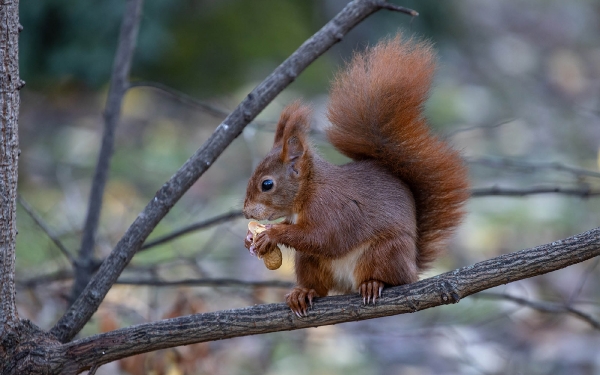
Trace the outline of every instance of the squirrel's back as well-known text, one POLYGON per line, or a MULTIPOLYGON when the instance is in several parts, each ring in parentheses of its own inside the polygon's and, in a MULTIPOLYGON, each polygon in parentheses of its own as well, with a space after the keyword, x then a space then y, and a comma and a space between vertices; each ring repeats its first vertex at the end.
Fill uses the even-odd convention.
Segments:
POLYGON ((332 85, 328 114, 332 126, 327 130, 328 138, 337 149, 354 160, 373 159, 408 185, 414 196, 417 214, 418 248, 417 267, 422 270, 435 258, 444 245, 445 241, 460 222, 464 214, 462 206, 468 197, 468 177, 466 168, 459 154, 443 141, 431 134, 422 112, 435 68, 435 57, 429 44, 422 42, 404 41, 399 36, 356 54, 344 70, 338 73, 332 85))

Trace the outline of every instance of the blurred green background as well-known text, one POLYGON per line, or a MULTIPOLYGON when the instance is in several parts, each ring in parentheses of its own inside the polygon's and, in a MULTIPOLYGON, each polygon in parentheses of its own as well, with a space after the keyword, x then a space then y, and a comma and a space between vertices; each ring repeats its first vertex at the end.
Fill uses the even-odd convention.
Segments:
MULTIPOLYGON (((177 204, 152 235, 151 239, 198 221, 242 207, 247 180, 253 167, 270 148, 275 122, 286 103, 300 97, 315 107, 315 142, 329 160, 341 160, 322 137, 329 80, 354 51, 401 30, 405 35, 432 40, 438 53, 439 67, 426 110, 434 130, 460 149, 469 161, 473 187, 531 188, 552 186, 600 190, 600 3, 592 0, 560 1, 421 1, 395 2, 421 13, 414 19, 402 14, 382 11, 370 17, 313 64, 258 117, 177 204), (553 168, 551 162, 596 172, 584 174, 553 168)), ((96 374, 599 374, 597 354, 600 335, 585 322, 564 314, 546 314, 505 301, 470 297, 459 304, 413 314, 351 324, 236 339, 169 350, 103 366, 96 374)), ((102 115, 125 1, 21 0, 20 68, 27 85, 22 91, 20 127, 21 146, 19 191, 73 253, 77 252, 102 130, 102 115)), ((347 3, 340 0, 245 1, 241 0, 146 0, 130 80, 158 82, 228 112, 280 63, 347 3)), ((96 256, 105 257, 156 191, 205 141, 222 120, 152 87, 131 88, 125 97, 97 241, 96 256)), ((600 200, 550 194, 524 197, 483 197, 471 199, 468 215, 449 251, 427 275, 432 275, 504 253, 564 238, 600 225, 600 200)), ((142 279, 178 280, 184 278, 294 279, 291 257, 286 253, 282 269, 269 271, 243 248, 246 220, 235 220, 137 254, 123 277, 142 279)), ((83 335, 170 316, 282 301, 286 290, 273 288, 187 287, 160 288, 118 285, 113 288, 83 335)), ((19 210, 17 260, 19 312, 44 328, 50 328, 65 309, 70 286, 68 262, 23 209, 19 210), (46 277, 43 282, 25 283, 38 277, 46 277)), ((555 273, 497 288, 497 292, 556 303, 565 303, 598 317, 598 271, 594 259, 555 273)))

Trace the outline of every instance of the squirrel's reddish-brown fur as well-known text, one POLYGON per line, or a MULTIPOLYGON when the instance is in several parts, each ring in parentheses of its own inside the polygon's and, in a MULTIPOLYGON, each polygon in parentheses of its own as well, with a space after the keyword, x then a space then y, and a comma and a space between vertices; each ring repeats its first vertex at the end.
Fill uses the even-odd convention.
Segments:
POLYGON ((246 247, 260 255, 270 251, 279 243, 294 248, 298 286, 287 296, 287 302, 297 315, 305 315, 313 297, 326 295, 332 291, 346 293, 357 289, 366 301, 375 300, 384 286, 416 282, 418 275, 437 255, 463 215, 462 205, 468 197, 468 181, 466 168, 458 153, 432 134, 422 113, 434 70, 434 56, 429 45, 422 42, 404 41, 398 36, 355 55, 346 68, 337 75, 332 85, 328 116, 332 124, 327 133, 332 145, 355 161, 339 166, 326 163, 312 148, 307 138, 310 120, 310 109, 297 102, 287 107, 281 115, 272 150, 258 166, 249 181, 244 208, 245 215, 260 220, 272 220, 285 217, 284 222, 272 225, 252 242, 251 236, 246 238, 246 247))
POLYGON ((421 110, 427 97, 435 67, 434 56, 429 45, 424 43, 403 42, 397 37, 356 55, 346 69, 338 74, 332 86, 328 116, 333 125, 328 131, 329 140, 340 151, 354 160, 373 159, 390 171, 408 185, 412 192, 416 203, 418 236, 418 267, 423 270, 438 254, 452 230, 459 224, 463 214, 461 206, 468 197, 468 181, 466 168, 458 153, 430 132, 421 110))

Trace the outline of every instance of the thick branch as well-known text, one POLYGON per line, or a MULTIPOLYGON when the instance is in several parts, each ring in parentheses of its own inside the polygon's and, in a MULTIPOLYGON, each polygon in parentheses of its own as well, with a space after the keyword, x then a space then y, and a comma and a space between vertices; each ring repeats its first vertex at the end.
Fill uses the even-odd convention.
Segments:
POLYGON ((68 361, 76 362, 80 370, 95 365, 103 364, 136 354, 177 346, 242 336, 320 326, 414 312, 445 304, 457 303, 463 298, 489 288, 554 271, 600 255, 600 227, 590 231, 556 242, 504 255, 411 284, 386 289, 376 306, 364 306, 359 295, 349 295, 321 298, 317 299, 308 317, 299 319, 283 304, 260 305, 241 309, 191 315, 134 326, 78 340, 55 349, 67 353, 68 361))
POLYGON ((161 188, 128 229, 113 251, 105 261, 80 296, 53 328, 51 332, 63 342, 70 341, 91 317, 124 268, 154 228, 181 197, 210 166, 225 149, 242 131, 245 126, 255 117, 312 62, 336 43, 340 41, 347 32, 369 15, 382 8, 384 1, 364 0, 355 0, 350 3, 337 15, 312 37, 305 42, 268 77, 251 92, 240 104, 218 127, 205 143, 161 188))
POLYGON ((15 245, 17 232, 16 223, 16 208, 19 146, 18 137, 18 118, 20 101, 19 90, 23 84, 19 77, 18 46, 19 23, 18 14, 19 2, 15 1, 0 5, 0 156, 0 304, 0 353, 12 346, 18 318, 15 302, 15 245))
POLYGON ((143 0, 128 0, 121 28, 119 38, 104 115, 104 133, 90 193, 88 210, 83 232, 81 246, 75 269, 75 279, 71 293, 71 301, 75 300, 86 286, 94 271, 94 258, 93 254, 96 232, 98 227, 104 191, 114 147, 115 133, 121 110, 122 101, 126 91, 129 86, 128 79, 138 31, 143 0))

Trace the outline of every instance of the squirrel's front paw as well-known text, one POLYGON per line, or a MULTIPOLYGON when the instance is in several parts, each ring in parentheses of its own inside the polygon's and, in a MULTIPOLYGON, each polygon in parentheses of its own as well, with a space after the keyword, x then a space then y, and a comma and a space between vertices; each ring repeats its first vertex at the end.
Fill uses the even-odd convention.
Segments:
POLYGON ((269 235, 269 229, 258 234, 250 251, 255 253, 260 259, 265 255, 273 251, 277 248, 277 241, 269 235))
POLYGON ((299 317, 303 317, 307 316, 308 307, 312 307, 313 298, 318 296, 315 290, 301 287, 297 286, 288 294, 285 296, 286 302, 292 311, 299 317), (306 305, 308 300, 308 306, 306 305))

